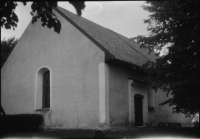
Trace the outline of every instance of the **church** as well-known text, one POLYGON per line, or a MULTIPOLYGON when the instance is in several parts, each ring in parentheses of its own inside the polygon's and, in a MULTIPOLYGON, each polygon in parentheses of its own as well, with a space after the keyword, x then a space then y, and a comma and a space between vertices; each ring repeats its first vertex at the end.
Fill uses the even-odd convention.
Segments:
POLYGON ((176 114, 172 112, 172 108, 167 105, 161 106, 158 105, 167 99, 166 93, 161 90, 154 92, 144 81, 145 73, 139 68, 148 61, 156 61, 156 56, 152 53, 148 54, 148 50, 142 48, 135 42, 126 37, 86 19, 70 12, 62 8, 58 7, 53 11, 61 23, 61 29, 60 34, 54 32, 54 30, 46 27, 42 27, 39 20, 33 24, 31 21, 26 29, 1 70, 1 104, 7 114, 32 114, 36 113, 44 116, 45 128, 61 128, 108 129, 119 127, 130 127, 132 128, 140 126, 157 126, 159 122, 172 122, 185 123, 191 121, 182 114, 176 114))

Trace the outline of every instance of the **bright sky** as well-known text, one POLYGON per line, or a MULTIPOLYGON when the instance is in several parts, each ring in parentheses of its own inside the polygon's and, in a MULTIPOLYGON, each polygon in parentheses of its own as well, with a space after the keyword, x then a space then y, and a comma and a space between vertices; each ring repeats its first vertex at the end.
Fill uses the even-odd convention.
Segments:
MULTIPOLYGON (((149 12, 143 10, 142 5, 146 2, 142 1, 114 1, 110 2, 106 1, 100 2, 94 1, 96 2, 85 2, 86 7, 85 8, 85 9, 82 13, 82 17, 86 18, 100 25, 110 29, 129 38, 134 37, 138 35, 148 35, 147 29, 147 24, 143 24, 143 20, 148 18, 149 12)), ((14 36, 19 39, 23 33, 30 22, 31 20, 30 10, 31 11, 30 5, 31 7, 31 2, 30 2, 25 6, 20 2, 18 2, 18 5, 15 11, 18 16, 19 20, 17 28, 14 30, 12 29, 8 30, 4 28, 1 28, 1 41, 4 37, 7 38, 14 36)), ((68 10, 74 13, 76 13, 76 12, 73 6, 67 2, 58 2, 59 6, 68 10)))

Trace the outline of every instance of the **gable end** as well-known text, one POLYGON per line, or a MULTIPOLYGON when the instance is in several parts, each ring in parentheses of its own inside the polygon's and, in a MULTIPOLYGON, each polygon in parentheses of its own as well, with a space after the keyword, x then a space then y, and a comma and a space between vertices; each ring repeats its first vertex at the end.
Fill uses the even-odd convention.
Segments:
POLYGON ((52 8, 56 11, 62 16, 75 27, 82 33, 87 37, 94 43, 103 51, 105 52, 107 57, 105 58, 108 59, 115 59, 115 58, 108 50, 101 46, 101 44, 100 44, 92 37, 81 28, 77 25, 69 18, 58 9, 59 8, 54 7, 52 8))

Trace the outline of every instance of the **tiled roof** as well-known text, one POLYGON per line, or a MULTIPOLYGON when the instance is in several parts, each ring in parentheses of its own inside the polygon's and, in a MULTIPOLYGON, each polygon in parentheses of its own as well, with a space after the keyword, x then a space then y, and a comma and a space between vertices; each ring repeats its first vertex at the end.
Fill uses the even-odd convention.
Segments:
POLYGON ((114 59, 127 62, 132 64, 134 65, 141 66, 148 61, 154 61, 156 58, 154 54, 148 54, 148 50, 142 49, 140 49, 138 44, 137 43, 133 41, 129 41, 129 38, 128 38, 117 33, 111 30, 101 26, 95 23, 77 15, 70 12, 60 7, 56 7, 58 8, 54 8, 57 12, 61 14, 64 18, 70 22, 77 28, 87 35, 91 40, 96 42, 104 51, 114 59))

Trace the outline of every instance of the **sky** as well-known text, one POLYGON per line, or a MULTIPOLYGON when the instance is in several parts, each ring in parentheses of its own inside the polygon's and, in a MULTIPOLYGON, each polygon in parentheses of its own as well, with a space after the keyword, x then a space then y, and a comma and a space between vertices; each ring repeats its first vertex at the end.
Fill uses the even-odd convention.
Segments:
MULTIPOLYGON (((82 13, 82 17, 83 17, 98 24, 102 26, 110 29, 129 38, 135 37, 138 35, 147 35, 149 34, 146 28, 147 28, 147 24, 144 24, 143 21, 144 19, 148 19, 149 12, 144 10, 141 6, 146 2, 142 1, 111 1, 113 2, 103 1, 99 2, 97 1, 93 2, 91 1, 89 2, 85 2, 86 7, 82 13)), ((20 2, 18 2, 18 5, 15 11, 18 16, 19 20, 17 27, 15 30, 11 29, 8 30, 4 28, 1 28, 1 40, 5 38, 9 38, 13 36, 14 36, 19 39, 32 19, 30 14, 31 8, 31 2, 28 2, 26 6, 25 6, 20 2)), ((59 6, 70 11, 71 12, 76 13, 76 12, 73 6, 67 2, 58 2, 58 6, 59 6)))

